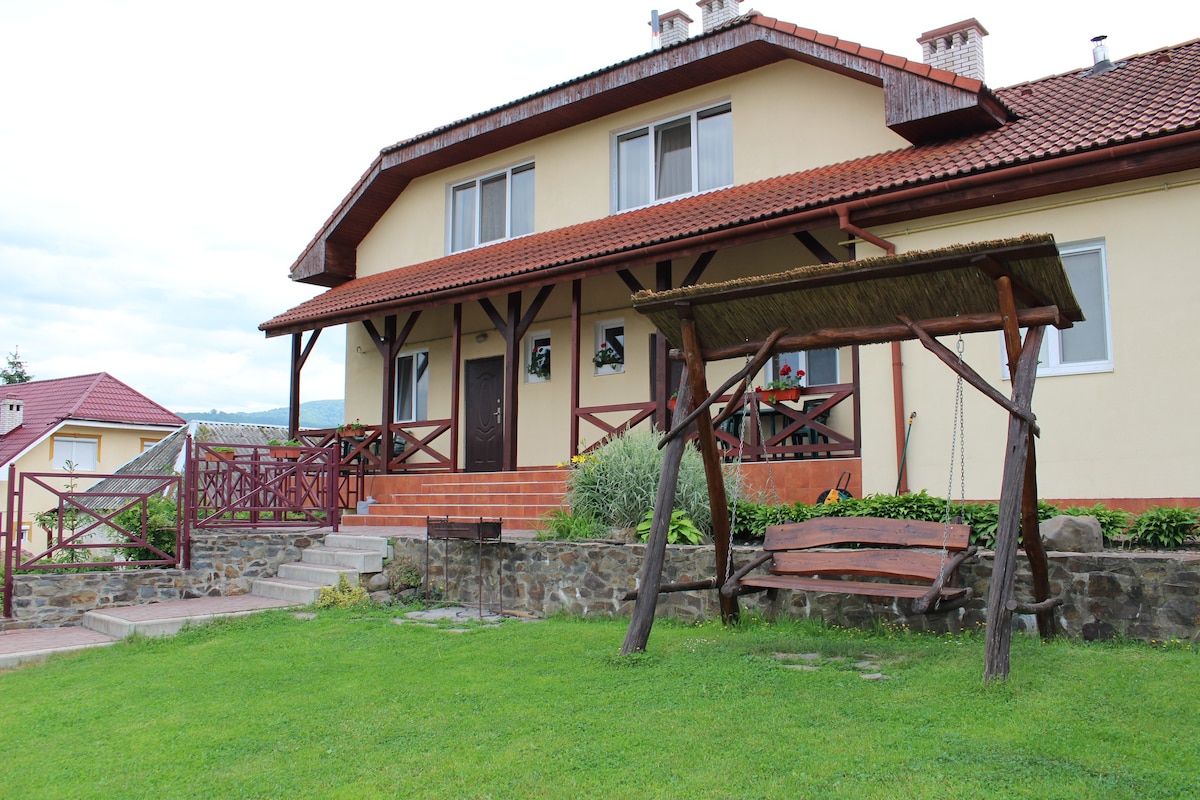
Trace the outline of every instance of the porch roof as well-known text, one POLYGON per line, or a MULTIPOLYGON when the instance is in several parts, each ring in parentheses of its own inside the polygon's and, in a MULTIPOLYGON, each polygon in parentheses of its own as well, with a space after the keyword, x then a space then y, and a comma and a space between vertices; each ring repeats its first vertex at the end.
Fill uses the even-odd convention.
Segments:
POLYGON ((1012 280, 1016 311, 1057 308, 1052 321, 1059 328, 1084 319, 1050 233, 1017 238, 957 245, 940 249, 813 266, 721 283, 639 293, 633 297, 634 308, 651 319, 675 347, 683 347, 679 313, 691 314, 708 359, 738 355, 782 328, 793 345, 798 337, 811 337, 822 347, 876 343, 916 337, 903 319, 907 318, 924 327, 936 320, 965 331, 997 330, 1004 326, 995 283, 1002 276, 1012 280))

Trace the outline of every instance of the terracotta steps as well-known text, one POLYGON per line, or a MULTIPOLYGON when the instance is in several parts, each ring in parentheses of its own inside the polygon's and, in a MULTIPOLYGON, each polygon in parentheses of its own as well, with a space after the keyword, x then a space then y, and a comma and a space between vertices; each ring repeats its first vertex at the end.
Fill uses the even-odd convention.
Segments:
POLYGON ((427 517, 502 518, 507 530, 528 530, 537 528, 544 514, 564 506, 567 469, 547 469, 497 473, 436 473, 413 475, 375 476, 368 485, 368 493, 380 502, 369 507, 366 515, 345 515, 341 524, 349 526, 424 526, 427 517))

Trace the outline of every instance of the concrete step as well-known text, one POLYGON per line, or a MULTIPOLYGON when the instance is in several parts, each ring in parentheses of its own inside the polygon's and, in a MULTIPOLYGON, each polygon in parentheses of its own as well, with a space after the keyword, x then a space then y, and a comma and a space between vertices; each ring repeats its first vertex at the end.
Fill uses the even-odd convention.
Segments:
POLYGON ((389 560, 394 557, 392 546, 389 539, 384 537, 356 534, 332 533, 326 535, 324 539, 324 546, 335 548, 367 550, 381 554, 384 560, 389 560))
POLYGON ((286 580, 278 578, 266 578, 253 581, 252 594, 259 597, 270 598, 282 600, 298 605, 309 605, 316 602, 319 597, 322 584, 309 581, 295 580, 286 580))
POLYGON ((340 576, 344 574, 350 585, 354 586, 359 584, 361 575, 359 571, 352 568, 302 563, 289 563, 280 565, 276 577, 289 581, 304 581, 327 586, 334 586, 338 584, 340 576))
POLYGON ((352 549, 323 546, 305 548, 301 558, 304 564, 335 567, 345 569, 353 570, 359 573, 375 573, 383 570, 383 554, 364 549, 352 549))
POLYGON ((273 608, 287 607, 293 603, 285 598, 271 598, 261 595, 239 595, 223 597, 204 598, 110 608, 86 612, 82 619, 83 626, 93 631, 119 639, 135 633, 146 636, 161 636, 174 634, 185 626, 202 624, 220 617, 239 617, 273 608))

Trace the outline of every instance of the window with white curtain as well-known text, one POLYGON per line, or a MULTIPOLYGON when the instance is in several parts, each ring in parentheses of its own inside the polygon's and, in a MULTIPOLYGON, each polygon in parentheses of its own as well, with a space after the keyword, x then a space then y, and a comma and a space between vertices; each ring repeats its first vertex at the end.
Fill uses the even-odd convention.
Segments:
POLYGON ((661 200, 730 185, 733 180, 732 116, 730 103, 726 103, 618 134, 614 142, 614 207, 618 211, 645 205, 661 200))
POLYGON ((52 444, 52 465, 55 470, 95 471, 98 463, 99 437, 61 436, 54 436, 52 444))
POLYGON ((456 252, 494 241, 532 233, 534 226, 534 165, 529 163, 451 187, 450 206, 450 252, 456 252))
POLYGON ((397 357, 396 368, 396 379, 395 422, 410 422, 428 419, 429 363, 429 355, 427 350, 402 353, 397 357))

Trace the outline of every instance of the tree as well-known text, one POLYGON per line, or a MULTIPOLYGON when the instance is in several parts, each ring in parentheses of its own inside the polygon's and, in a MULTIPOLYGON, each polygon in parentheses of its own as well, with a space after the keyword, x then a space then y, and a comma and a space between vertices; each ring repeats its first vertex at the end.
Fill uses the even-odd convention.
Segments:
POLYGON ((7 356, 7 367, 0 371, 0 381, 4 384, 13 384, 29 382, 34 378, 28 372, 25 363, 19 358, 19 347, 7 356))

